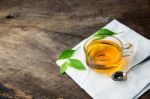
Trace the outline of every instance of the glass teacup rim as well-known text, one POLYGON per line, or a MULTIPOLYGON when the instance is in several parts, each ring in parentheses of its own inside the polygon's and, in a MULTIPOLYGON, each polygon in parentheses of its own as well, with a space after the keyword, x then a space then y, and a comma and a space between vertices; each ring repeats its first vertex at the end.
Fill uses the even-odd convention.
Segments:
MULTIPOLYGON (((98 40, 98 37, 92 37, 86 40, 84 44, 84 52, 85 52, 86 57, 90 57, 91 59, 94 59, 91 57, 86 53, 86 43, 87 45, 90 44, 92 41, 94 41, 94 40, 98 40), (89 42, 89 43, 88 42, 89 42), (87 43, 88 43, 88 44, 87 43)), ((120 51, 121 51, 121 53, 123 55, 123 51, 122 50, 123 50, 123 44, 122 41, 120 39, 114 36, 108 36, 108 35, 106 35, 107 37, 106 38, 109 37, 116 39, 117 41, 119 41, 121 49, 120 51)), ((101 60, 101 61, 108 61, 108 60, 101 60)), ((99 40, 104 40, 105 38, 99 40)), ((119 59, 120 60, 121 58, 119 59)), ((113 41, 113 40, 112 41, 113 41)))

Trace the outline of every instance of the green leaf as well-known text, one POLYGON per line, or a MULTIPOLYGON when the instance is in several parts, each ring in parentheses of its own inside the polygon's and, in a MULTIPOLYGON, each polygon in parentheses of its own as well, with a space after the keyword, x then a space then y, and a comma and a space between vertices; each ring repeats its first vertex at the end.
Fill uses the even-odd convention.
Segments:
POLYGON ((69 59, 70 63, 70 65, 76 69, 81 70, 85 70, 85 68, 81 61, 76 59, 69 59))
POLYGON ((68 61, 67 63, 66 61, 65 63, 61 65, 60 69, 60 73, 63 74, 64 74, 64 73, 67 69, 69 65, 68 61))
POLYGON ((117 33, 113 33, 115 32, 108 30, 110 29, 100 29, 100 30, 96 32, 95 36, 105 35, 112 36, 113 35, 117 33))
POLYGON ((98 37, 94 40, 98 40, 103 39, 108 36, 106 35, 99 35, 95 37, 98 37))
POLYGON ((75 50, 68 49, 64 51, 60 54, 60 55, 58 59, 64 59, 69 58, 74 54, 75 50))

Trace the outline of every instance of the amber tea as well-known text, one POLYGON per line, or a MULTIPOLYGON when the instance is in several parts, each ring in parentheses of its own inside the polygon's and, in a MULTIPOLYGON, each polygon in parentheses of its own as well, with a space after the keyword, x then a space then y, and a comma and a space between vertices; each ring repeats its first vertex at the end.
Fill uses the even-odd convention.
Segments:
POLYGON ((110 75, 114 72, 120 70, 122 70, 124 68, 125 64, 126 64, 125 59, 122 54, 122 50, 123 50, 121 45, 122 45, 120 41, 121 40, 119 40, 115 38, 111 39, 113 38, 106 38, 108 39, 104 39, 98 40, 100 39, 95 39, 90 41, 85 44, 86 60, 87 63, 94 71, 102 73, 109 75, 110 75))

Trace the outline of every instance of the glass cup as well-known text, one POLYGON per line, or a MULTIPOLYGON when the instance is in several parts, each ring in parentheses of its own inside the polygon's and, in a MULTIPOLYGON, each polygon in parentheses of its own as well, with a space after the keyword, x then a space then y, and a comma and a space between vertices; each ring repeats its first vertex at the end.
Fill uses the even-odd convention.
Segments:
POLYGON ((126 57, 131 55, 132 53, 131 49, 132 45, 128 43, 127 44, 123 44, 119 39, 113 36, 107 36, 106 38, 100 39, 96 37, 93 37, 86 41, 85 46, 84 44, 84 49, 86 57, 86 61, 87 65, 95 71, 101 73, 107 74, 108 75, 112 75, 115 71, 119 71, 124 69, 128 62, 127 63, 126 57))

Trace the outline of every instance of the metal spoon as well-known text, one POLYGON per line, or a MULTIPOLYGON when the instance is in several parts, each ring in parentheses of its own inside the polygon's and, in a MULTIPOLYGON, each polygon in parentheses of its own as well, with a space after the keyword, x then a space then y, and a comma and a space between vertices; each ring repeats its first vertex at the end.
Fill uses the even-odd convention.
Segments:
POLYGON ((150 60, 150 56, 147 57, 139 63, 135 65, 126 72, 118 71, 112 74, 111 78, 115 81, 123 81, 127 80, 127 76, 128 72, 129 72, 134 68, 139 65, 143 63, 145 63, 145 62, 150 60))

